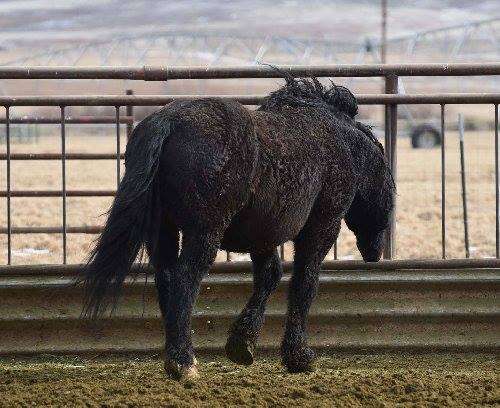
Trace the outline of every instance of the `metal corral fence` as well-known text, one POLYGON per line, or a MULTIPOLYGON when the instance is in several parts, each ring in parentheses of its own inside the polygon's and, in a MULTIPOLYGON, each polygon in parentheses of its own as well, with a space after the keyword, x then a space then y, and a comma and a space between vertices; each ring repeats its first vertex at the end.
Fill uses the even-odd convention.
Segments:
MULTIPOLYGON (((456 65, 401 65, 286 67, 280 68, 294 76, 361 76, 385 78, 387 94, 357 95, 360 104, 385 105, 385 143, 387 157, 396 179, 397 110, 399 104, 435 104, 441 107, 441 217, 442 259, 426 260, 392 260, 395 224, 388 235, 384 262, 365 264, 358 261, 334 260, 323 263, 318 294, 309 319, 310 344, 324 349, 347 350, 451 350, 498 351, 500 341, 498 333, 499 247, 499 223, 498 108, 500 94, 463 94, 397 95, 399 76, 435 76, 500 75, 500 64, 460 64, 456 65), (446 259, 445 118, 447 104, 491 104, 495 109, 496 259, 446 259)), ((112 160, 116 162, 116 184, 120 179, 122 125, 130 132, 133 125, 133 107, 163 105, 173 100, 199 98, 195 95, 169 96, 44 96, 0 97, 0 105, 5 108, 6 153, 0 157, 6 163, 7 189, 0 192, 7 202, 7 227, 0 230, 7 238, 8 265, 0 266, 0 297, 2 301, 0 354, 73 353, 160 351, 163 345, 162 322, 156 302, 154 284, 145 277, 126 281, 121 302, 114 316, 100 320, 97 327, 79 319, 82 301, 81 288, 71 285, 72 277, 81 270, 81 265, 11 265, 12 234, 39 233, 62 233, 63 263, 67 261, 66 234, 76 233, 97 234, 101 226, 80 227, 67 224, 66 198, 114 196, 115 190, 71 190, 66 188, 66 161, 71 160, 112 160), (10 125, 20 122, 60 123, 61 152, 56 153, 11 153, 10 125), (61 197, 62 227, 12 227, 12 197, 61 197), (67 153, 66 148, 66 125, 71 123, 110 123, 116 126, 116 153, 67 153), (19 160, 52 160, 61 164, 62 190, 13 190, 11 182, 12 162, 19 160), (19 106, 56 106, 61 110, 58 118, 17 119, 10 116, 11 108, 19 106), (66 108, 72 106, 110 106, 116 109, 113 117, 68 117, 66 108), (121 116, 120 107, 126 107, 126 114, 121 116)), ((203 281, 193 318, 194 343, 197 350, 221 350, 224 346, 227 330, 252 290, 251 264, 247 262, 223 262, 215 265, 203 281)), ((129 68, 0 68, 0 79, 119 79, 156 81, 209 78, 267 78, 281 76, 275 70, 260 66, 239 68, 129 68)), ((274 348, 278 345, 286 310, 286 284, 292 264, 284 262, 285 278, 268 304, 261 347, 274 348)), ((235 99, 247 105, 259 104, 263 97, 258 95, 242 96, 220 96, 235 99)))
MULTIPOLYGON (((0 159, 6 161, 7 187, 0 195, 7 198, 7 226, 0 229, 0 234, 7 234, 7 263, 12 264, 12 234, 35 234, 39 233, 62 234, 63 264, 67 262, 67 233, 96 234, 101 230, 101 226, 67 226, 66 197, 81 197, 114 196, 115 190, 66 190, 66 160, 116 160, 116 180, 118 185, 120 178, 120 162, 123 158, 120 143, 120 124, 126 124, 129 133, 133 123, 133 107, 163 105, 175 100, 208 97, 199 95, 153 96, 114 95, 110 96, 44 96, 0 97, 0 105, 5 108, 6 153, 0 155, 0 159), (62 197, 62 227, 13 227, 11 220, 11 197, 62 197), (70 123, 116 123, 116 154, 66 153, 66 125, 70 123), (61 153, 17 154, 11 153, 11 136, 10 125, 16 123, 60 123, 61 153), (11 163, 16 160, 60 160, 62 172, 62 190, 11 190, 11 163), (10 117, 10 108, 19 106, 56 106, 60 108, 60 118, 16 119, 10 117), (66 117, 65 109, 70 106, 115 106, 115 117, 66 117), (120 107, 127 107, 126 117, 120 115, 120 107)), ((387 158, 396 180, 397 146, 397 124, 398 104, 435 104, 440 106, 441 129, 441 232, 442 259, 446 258, 446 203, 445 172, 446 158, 445 120, 446 104, 492 104, 495 110, 495 173, 496 195, 496 258, 500 257, 498 134, 498 105, 500 101, 500 93, 408 95, 398 94, 398 78, 416 76, 483 76, 500 75, 500 63, 484 64, 426 64, 307 66, 282 66, 281 70, 295 76, 336 77, 385 77, 385 94, 357 95, 359 105, 385 105, 385 146, 387 158)), ((93 79, 155 81, 237 78, 279 78, 281 74, 269 67, 262 66, 240 67, 146 67, 4 67, 0 68, 0 79, 93 79)), ((211 95, 236 100, 248 106, 262 103, 263 95, 211 95)), ((393 259, 395 223, 393 219, 387 239, 385 259, 393 259)))

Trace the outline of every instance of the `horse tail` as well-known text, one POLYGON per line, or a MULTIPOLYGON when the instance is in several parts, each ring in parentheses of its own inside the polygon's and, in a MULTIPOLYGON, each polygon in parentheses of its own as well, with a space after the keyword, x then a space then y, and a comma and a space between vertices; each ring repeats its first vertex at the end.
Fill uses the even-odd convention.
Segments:
POLYGON ((171 133, 172 124, 169 119, 159 114, 153 114, 137 125, 127 144, 125 156, 125 173, 119 185, 104 228, 93 249, 82 273, 76 280, 84 286, 84 304, 81 316, 95 318, 103 315, 107 308, 111 305, 114 311, 124 281, 143 246, 155 245, 158 238, 158 219, 160 214, 158 171, 163 145, 171 133))

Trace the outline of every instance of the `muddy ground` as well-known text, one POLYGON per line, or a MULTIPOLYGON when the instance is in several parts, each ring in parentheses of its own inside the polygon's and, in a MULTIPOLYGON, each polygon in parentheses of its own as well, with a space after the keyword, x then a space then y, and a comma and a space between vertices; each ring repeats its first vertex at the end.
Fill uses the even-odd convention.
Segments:
POLYGON ((498 406, 500 402, 500 370, 495 356, 489 355, 446 354, 430 355, 344 355, 319 357, 315 372, 303 374, 285 374, 276 357, 262 357, 250 368, 235 366, 223 358, 201 358, 201 379, 196 382, 175 382, 164 377, 160 357, 138 357, 102 359, 47 357, 19 360, 0 359, 0 406, 170 406, 175 407, 216 406, 336 406, 347 407, 370 406, 498 406))

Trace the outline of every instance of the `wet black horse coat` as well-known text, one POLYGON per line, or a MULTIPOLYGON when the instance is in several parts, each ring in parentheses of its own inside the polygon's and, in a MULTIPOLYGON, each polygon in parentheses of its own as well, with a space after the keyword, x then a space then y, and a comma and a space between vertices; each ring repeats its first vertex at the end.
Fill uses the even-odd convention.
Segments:
POLYGON ((289 240, 294 242, 294 271, 290 282, 286 328, 281 350, 283 363, 292 372, 309 370, 314 356, 306 341, 306 317, 317 288, 320 265, 336 239, 343 219, 356 236, 358 247, 365 261, 378 261, 382 254, 384 232, 388 226, 393 206, 394 184, 384 158, 383 149, 366 126, 354 120, 357 110, 356 99, 346 88, 333 85, 325 89, 318 81, 288 78, 285 86, 270 95, 258 110, 250 111, 239 103, 217 99, 204 99, 171 103, 149 116, 137 125, 128 143, 125 158, 126 169, 103 232, 98 241, 82 278, 85 286, 85 315, 98 316, 117 299, 122 284, 140 250, 144 247, 156 272, 155 278, 166 335, 166 371, 175 377, 196 376, 196 365, 191 340, 190 317, 201 280, 212 264, 219 249, 250 253, 254 275, 254 292, 230 331, 226 349, 228 357, 236 363, 249 364, 253 362, 253 350, 262 325, 266 301, 279 282, 283 272, 276 247, 289 240), (183 243, 179 249, 180 231, 183 243))

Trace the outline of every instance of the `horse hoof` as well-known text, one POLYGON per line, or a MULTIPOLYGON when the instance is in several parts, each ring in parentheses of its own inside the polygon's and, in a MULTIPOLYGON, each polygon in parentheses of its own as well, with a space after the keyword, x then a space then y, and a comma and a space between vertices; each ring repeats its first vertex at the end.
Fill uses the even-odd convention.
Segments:
POLYGON ((166 360, 164 364, 165 371, 170 378, 177 380, 195 380, 199 378, 199 374, 197 366, 197 361, 195 357, 193 363, 193 364, 188 366, 184 366, 172 360, 166 360))
POLYGON ((249 342, 237 337, 229 337, 225 347, 226 354, 229 359, 233 362, 237 364, 248 366, 252 364, 254 360, 254 346, 249 342))
POLYGON ((293 373, 298 373, 309 372, 314 371, 314 365, 315 353, 309 347, 305 347, 300 349, 294 350, 290 350, 284 353, 282 360, 288 372, 293 373))

